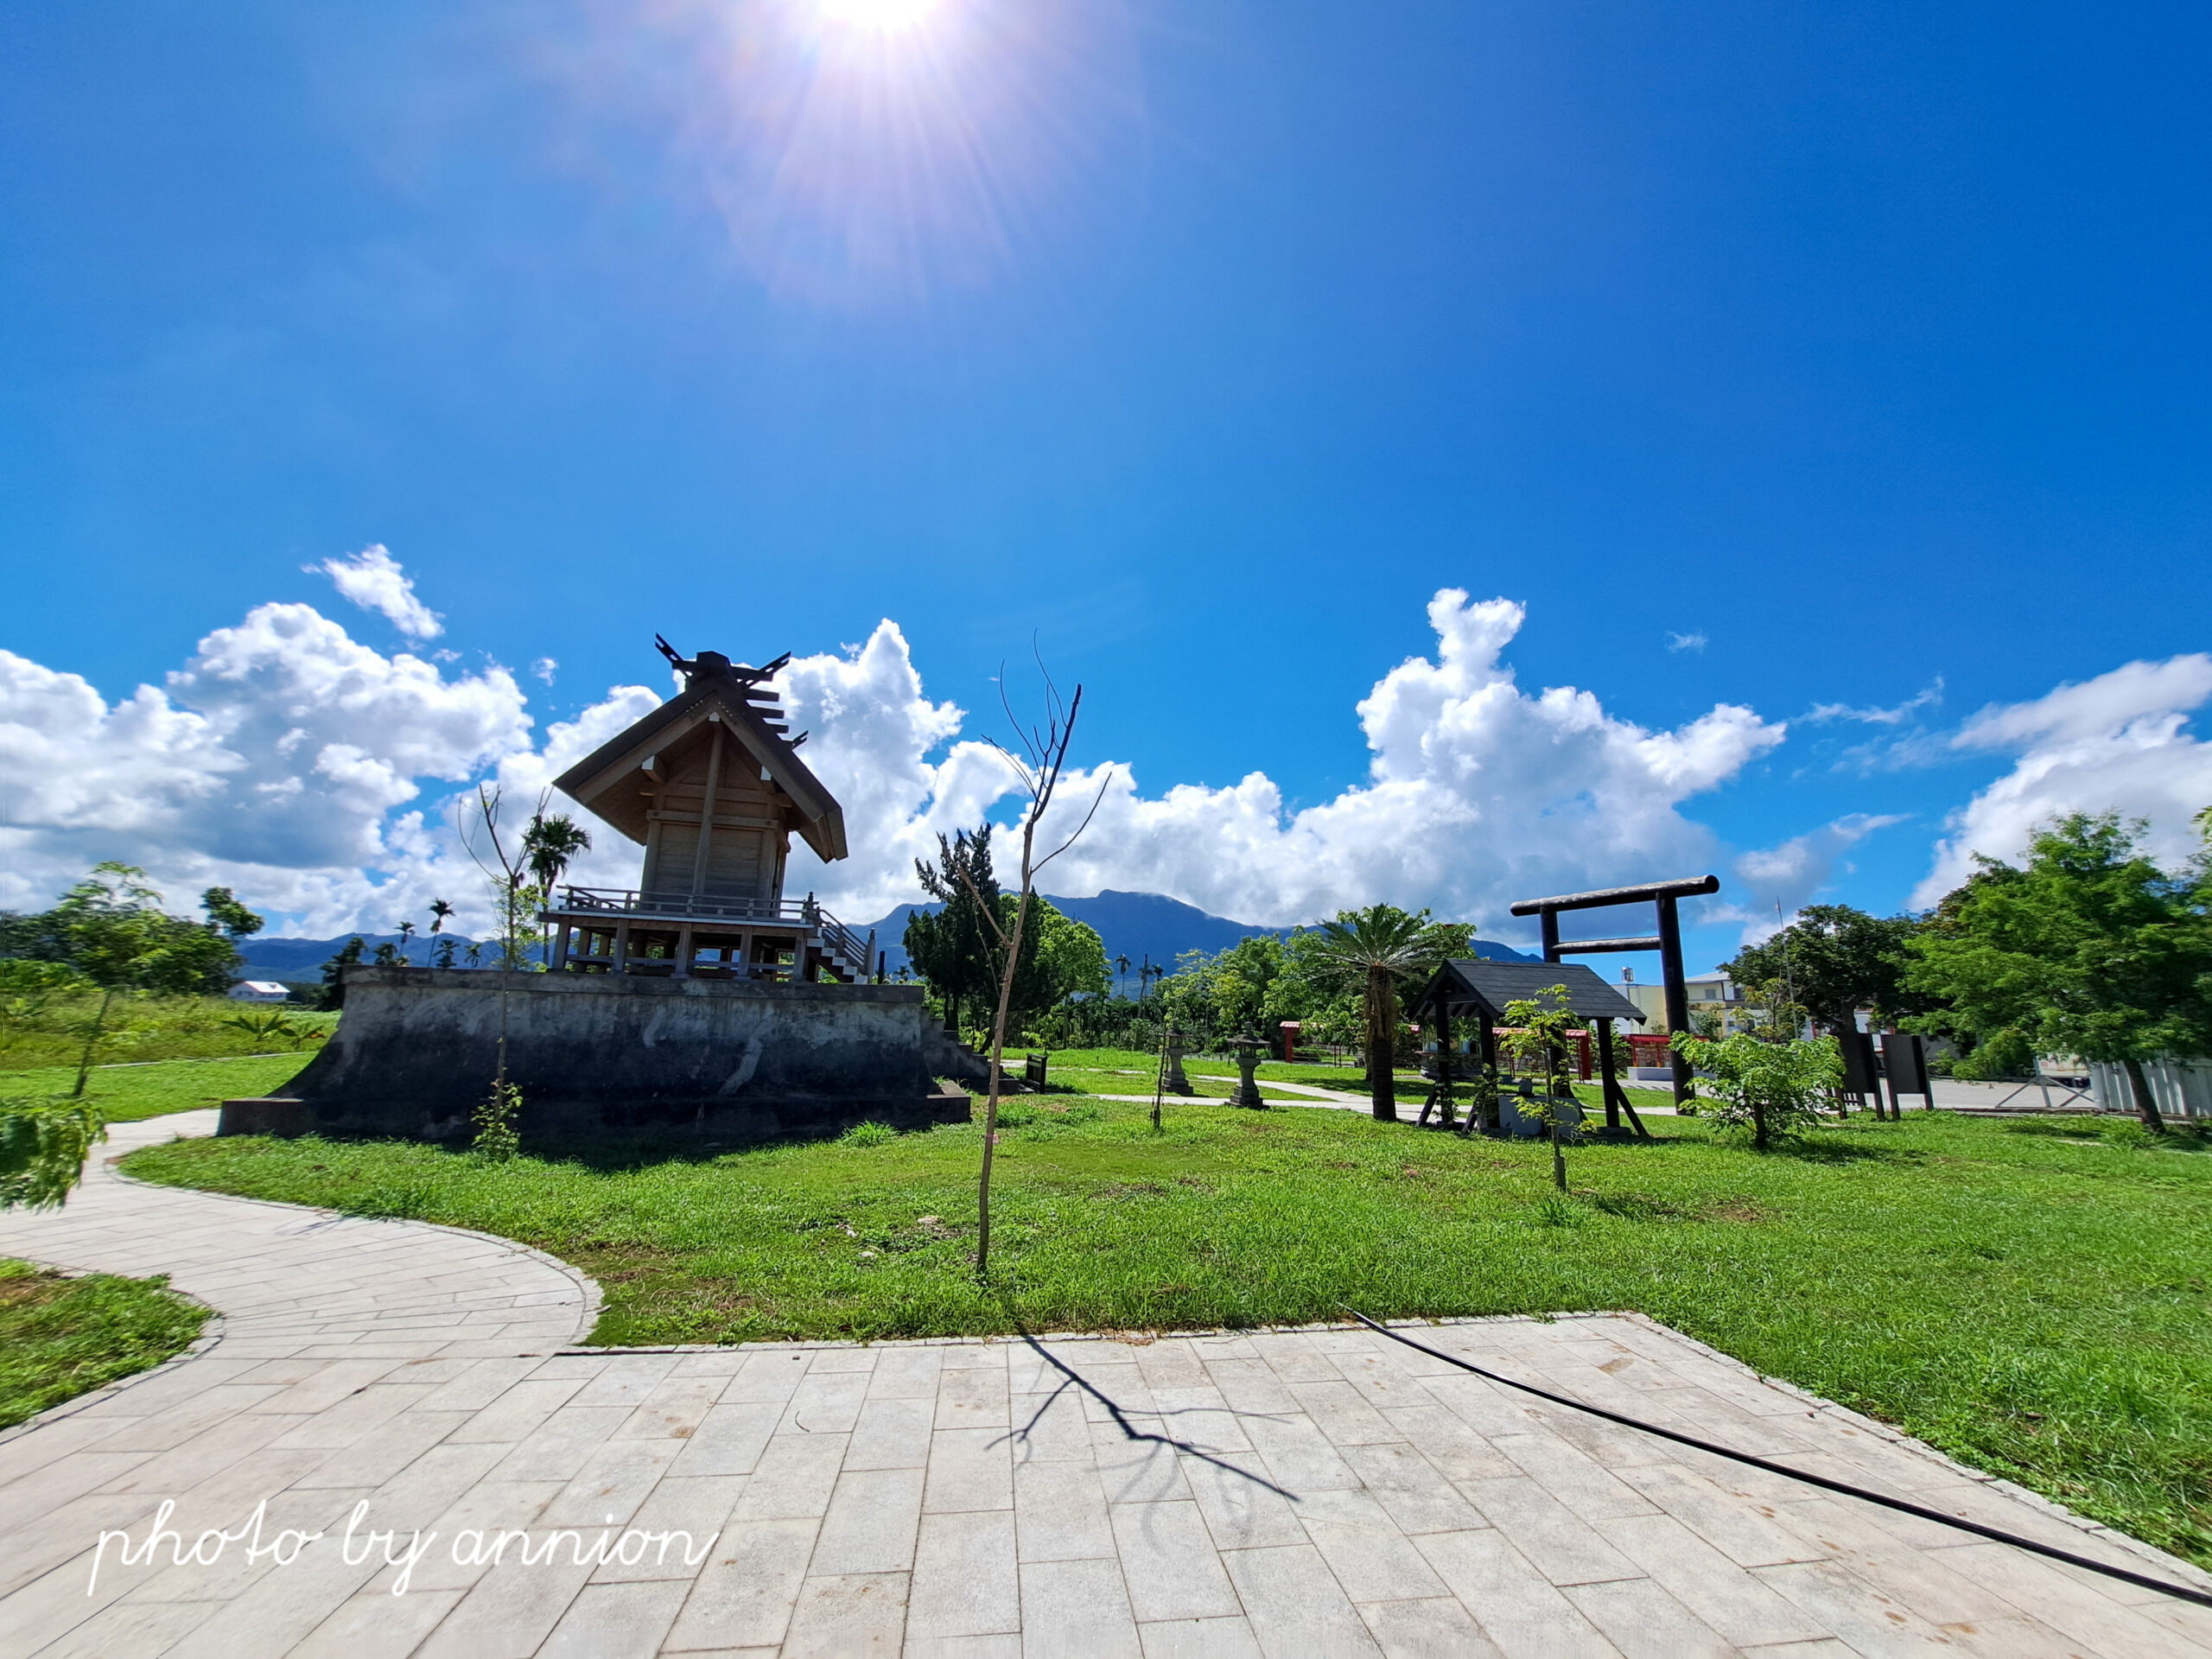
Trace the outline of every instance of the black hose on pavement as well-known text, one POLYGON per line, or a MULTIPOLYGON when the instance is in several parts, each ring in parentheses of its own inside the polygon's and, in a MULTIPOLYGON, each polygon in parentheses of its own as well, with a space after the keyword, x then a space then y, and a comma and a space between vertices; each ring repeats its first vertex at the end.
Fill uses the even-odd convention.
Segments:
POLYGON ((1389 1338, 1496 1383, 1630 1428, 1771 1473, 1957 1529, 2212 1609, 2212 1593, 2144 1575, 1934 1510, 1784 1465, 1607 1410, 1494 1372, 1421 1342, 1347 1306, 1344 1310, 1361 1324, 1389 1338))

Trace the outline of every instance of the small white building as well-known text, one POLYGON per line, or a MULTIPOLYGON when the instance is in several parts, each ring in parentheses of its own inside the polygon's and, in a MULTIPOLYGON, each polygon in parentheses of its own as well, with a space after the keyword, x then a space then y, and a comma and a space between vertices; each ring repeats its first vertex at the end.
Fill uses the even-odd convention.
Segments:
POLYGON ((280 982, 266 981, 245 980, 234 982, 228 994, 230 999, 244 1001, 268 1003, 285 1001, 289 996, 289 988, 280 982))

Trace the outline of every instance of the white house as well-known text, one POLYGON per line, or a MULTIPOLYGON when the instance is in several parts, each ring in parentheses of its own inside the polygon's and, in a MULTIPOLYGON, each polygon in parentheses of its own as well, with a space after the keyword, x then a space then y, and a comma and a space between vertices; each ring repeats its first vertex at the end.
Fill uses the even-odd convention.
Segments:
POLYGON ((228 994, 232 1000, 255 1002, 283 1002, 289 996, 289 988, 283 983, 266 981, 244 980, 233 984, 228 994))

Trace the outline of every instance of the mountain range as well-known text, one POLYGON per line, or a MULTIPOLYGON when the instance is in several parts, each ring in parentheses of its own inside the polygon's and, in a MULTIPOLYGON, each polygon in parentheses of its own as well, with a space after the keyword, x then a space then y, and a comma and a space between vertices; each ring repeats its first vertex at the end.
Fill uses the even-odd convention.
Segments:
MULTIPOLYGON (((1126 977, 1134 989, 1144 963, 1173 969, 1179 955, 1193 950, 1217 952, 1255 934, 1287 935, 1293 930, 1245 924, 1217 916, 1162 894, 1108 890, 1089 899, 1045 895, 1063 913, 1096 929, 1103 941, 1110 963, 1126 956, 1131 965, 1126 977)), ((242 942, 245 962, 238 977, 266 977, 290 982, 318 982, 322 966, 353 936, 347 934, 331 938, 253 938, 242 942)), ((908 919, 916 911, 934 912, 940 906, 905 906, 856 931, 865 935, 872 927, 891 973, 909 963, 901 939, 908 919)), ((1494 941, 1476 941, 1474 953, 1486 959, 1512 962, 1537 960, 1494 941)), ((404 946, 409 960, 426 966, 433 942, 420 933, 404 946)), ((366 957, 381 943, 402 944, 398 934, 363 934, 366 957)), ((462 936, 454 936, 463 961, 473 940, 462 936)))
MULTIPOLYGON (((1217 953, 1254 934, 1286 936, 1294 930, 1236 922, 1161 894, 1107 890, 1088 899, 1043 894, 1061 913, 1090 926, 1099 933, 1113 967, 1125 956, 1131 964, 1126 976, 1134 985, 1144 963, 1173 969, 1179 955, 1193 950, 1217 953)), ((908 962, 901 940, 908 918, 917 912, 935 913, 939 904, 903 906, 871 925, 891 973, 908 962)), ((1539 960, 1496 942, 1477 940, 1474 955, 1485 959, 1514 962, 1539 960)))

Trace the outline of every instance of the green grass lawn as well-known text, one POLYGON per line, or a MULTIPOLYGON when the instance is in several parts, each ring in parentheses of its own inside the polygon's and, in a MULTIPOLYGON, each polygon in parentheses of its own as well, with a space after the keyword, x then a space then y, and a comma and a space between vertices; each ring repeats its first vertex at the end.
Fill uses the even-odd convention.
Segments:
MULTIPOLYGON (((1057 1082, 1064 1071, 1141 1072, 1141 1087, 1148 1090, 1160 1063, 1156 1052, 1100 1048, 1050 1052, 1050 1077, 1057 1082)), ((1339 1066, 1266 1060, 1259 1065, 1255 1074, 1262 1081, 1278 1080, 1314 1084, 1346 1092, 1364 1093, 1363 1071, 1357 1066, 1339 1066)), ((1185 1058, 1185 1071, 1194 1081, 1202 1077, 1236 1078, 1239 1071, 1234 1059, 1192 1055, 1185 1058)), ((1427 1085, 1415 1071, 1406 1069, 1395 1073, 1401 1099, 1412 1092, 1416 1099, 1427 1085)), ((1009 1046, 1009 1070, 1014 1069, 1014 1056, 1033 1051, 1009 1046)))
MULTIPOLYGON (((339 1014, 292 1006, 244 1003, 219 996, 165 996, 128 995, 118 997, 109 1007, 108 1033, 94 1058, 108 1063, 238 1057, 289 1045, 232 1023, 280 1015, 297 1032, 327 1038, 338 1023, 339 1014)), ((0 1021, 0 1084, 11 1074, 29 1068, 73 1067, 83 1041, 65 1028, 73 1021, 90 1018, 99 1003, 96 994, 58 1001, 35 1021, 0 1021)))
MULTIPOLYGON (((92 1068, 86 1095, 102 1108, 110 1122, 124 1122, 217 1106, 225 1099, 264 1096, 296 1074, 314 1057, 312 1052, 213 1059, 179 1059, 138 1065, 117 1065, 92 1068)), ((75 1067, 54 1067, 0 1072, 0 1101, 67 1094, 75 1083, 75 1067)))
POLYGON ((608 1294, 595 1341, 622 1344, 1101 1328, 1201 1327, 1332 1319, 1343 1303, 1395 1318, 1636 1307, 1741 1358, 2203 1563, 2212 1554, 2212 1157, 1935 1114, 1827 1128, 1800 1151, 1764 1157, 1714 1140, 1702 1120, 1659 1119, 1657 1142, 1572 1150, 1573 1203, 1551 1203, 1547 1149, 1424 1133, 1342 1110, 1249 1111, 1173 1101, 1156 1137, 1145 1107, 1049 1095, 1014 1102, 1000 1153, 994 1283, 981 1287, 970 1273, 979 1131, 972 1126, 690 1157, 644 1148, 486 1165, 466 1154, 407 1143, 200 1140, 141 1151, 128 1165, 140 1177, 379 1215, 417 1216, 526 1239, 594 1274, 608 1294))
POLYGON ((0 1259, 0 1429, 100 1385, 156 1365, 192 1343, 207 1316, 205 1310, 167 1291, 165 1279, 140 1280, 102 1274, 67 1277, 17 1261, 0 1259))

